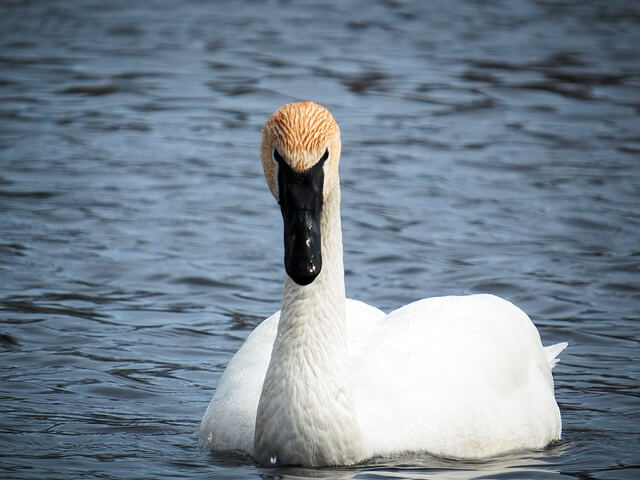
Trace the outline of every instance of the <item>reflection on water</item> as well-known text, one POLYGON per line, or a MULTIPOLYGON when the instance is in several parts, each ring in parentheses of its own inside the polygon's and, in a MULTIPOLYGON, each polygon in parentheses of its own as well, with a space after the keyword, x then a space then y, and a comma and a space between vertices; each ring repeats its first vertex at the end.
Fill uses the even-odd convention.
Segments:
POLYGON ((259 477, 432 478, 525 477, 634 478, 640 475, 640 376, 637 321, 640 316, 640 137, 637 126, 640 109, 640 10, 634 2, 326 2, 307 5, 159 0, 155 2, 3 2, 0 8, 0 356, 0 469, 7 478, 134 477, 259 477), (343 220, 348 294, 388 310, 422 296, 492 291, 513 301, 533 317, 546 344, 567 340, 570 344, 555 372, 557 395, 564 418, 564 442, 549 449, 480 462, 451 462, 424 456, 382 460, 345 470, 261 469, 246 461, 215 459, 197 449, 197 427, 221 372, 248 332, 278 307, 282 280, 281 219, 261 176, 258 147, 261 124, 283 102, 306 97, 327 104, 341 124, 343 140, 343 220))

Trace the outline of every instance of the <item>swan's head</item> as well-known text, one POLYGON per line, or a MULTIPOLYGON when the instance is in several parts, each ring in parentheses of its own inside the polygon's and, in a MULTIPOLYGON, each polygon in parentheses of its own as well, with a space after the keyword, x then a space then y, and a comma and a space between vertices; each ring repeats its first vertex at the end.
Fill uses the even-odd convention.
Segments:
POLYGON ((322 269, 320 224, 323 204, 338 183, 338 167, 341 147, 339 127, 330 112, 322 106, 313 102, 288 103, 280 108, 267 120, 262 132, 261 157, 265 175, 269 188, 281 207, 284 223, 285 269, 292 280, 301 285, 307 285, 313 281, 322 269))

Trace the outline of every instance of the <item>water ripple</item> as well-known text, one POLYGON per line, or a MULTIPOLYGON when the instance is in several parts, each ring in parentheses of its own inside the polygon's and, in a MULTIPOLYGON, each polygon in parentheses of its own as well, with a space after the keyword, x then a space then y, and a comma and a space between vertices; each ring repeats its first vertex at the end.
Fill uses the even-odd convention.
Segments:
POLYGON ((333 2, 301 5, 276 3, 138 2, 88 0, 62 3, 7 1, 0 6, 0 119, 0 350, 3 362, 0 371, 0 470, 9 478, 139 477, 458 478, 634 478, 638 476, 639 332, 640 137, 636 128, 640 102, 640 11, 634 2, 500 2, 333 2), (343 141, 343 221, 348 295, 389 310, 420 297, 490 291, 521 305, 538 325, 544 343, 570 341, 554 374, 564 425, 564 440, 540 452, 524 452, 480 462, 461 462, 416 455, 342 469, 261 469, 248 459, 213 458, 197 449, 197 425, 225 366, 251 330, 280 306, 282 277, 281 216, 262 179, 258 148, 262 122, 279 104, 304 97, 324 102, 340 122, 343 141))

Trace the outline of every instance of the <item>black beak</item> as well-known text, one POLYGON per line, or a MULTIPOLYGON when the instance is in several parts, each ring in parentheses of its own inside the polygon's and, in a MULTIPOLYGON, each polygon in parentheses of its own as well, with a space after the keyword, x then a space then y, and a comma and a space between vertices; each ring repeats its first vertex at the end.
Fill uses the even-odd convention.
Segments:
POLYGON ((302 172, 294 171, 285 161, 278 161, 278 174, 279 202, 284 222, 284 257, 286 272, 294 282, 300 285, 308 285, 315 279, 320 272, 322 267, 320 222, 322 211, 324 174, 323 167, 324 162, 320 161, 310 169, 302 172))

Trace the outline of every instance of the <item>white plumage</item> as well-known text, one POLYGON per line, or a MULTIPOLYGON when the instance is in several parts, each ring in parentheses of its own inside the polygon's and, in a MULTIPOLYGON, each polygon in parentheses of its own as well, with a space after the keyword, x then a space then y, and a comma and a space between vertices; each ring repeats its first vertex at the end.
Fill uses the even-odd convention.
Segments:
MULTIPOLYGON (((438 297, 415 302, 386 315, 381 311, 362 302, 348 299, 346 305, 350 357, 349 362, 354 398, 368 457, 418 451, 451 457, 479 458, 518 449, 541 448, 561 435, 560 414, 554 398, 551 371, 566 342, 542 348, 537 331, 525 313, 512 304, 493 295, 473 295, 460 297, 438 297)), ((218 451, 236 451, 252 455, 256 412, 280 316, 279 311, 258 325, 227 367, 202 422, 201 440, 204 447, 218 451)))
MULTIPOLYGON (((537 330, 527 315, 511 303, 492 295, 451 296, 420 300, 387 314, 375 308, 345 297, 339 205, 340 195, 337 167, 339 156, 339 131, 329 132, 319 152, 329 147, 329 160, 325 166, 322 215, 322 270, 312 283, 303 287, 286 276, 282 309, 264 321, 252 332, 226 368, 201 424, 201 446, 216 451, 235 451, 249 454, 262 464, 340 465, 356 463, 377 455, 392 455, 415 451, 456 458, 482 458, 513 450, 543 447, 561 436, 560 412, 555 400, 551 371, 566 343, 543 347, 537 330)), ((276 112, 287 121, 289 134, 295 134, 297 122, 303 122, 324 107, 309 102, 289 105, 276 112)), ((268 122, 263 133, 263 165, 273 193, 276 175, 265 162, 265 153, 286 143, 268 131, 268 122)), ((320 158, 318 152, 309 149, 308 156, 320 158)), ((309 135, 309 125, 303 124, 302 134, 309 135)))

